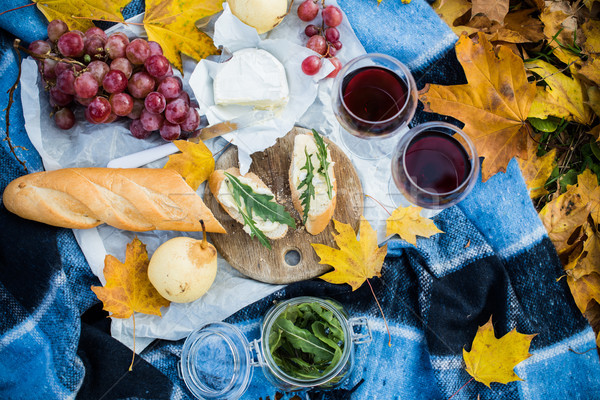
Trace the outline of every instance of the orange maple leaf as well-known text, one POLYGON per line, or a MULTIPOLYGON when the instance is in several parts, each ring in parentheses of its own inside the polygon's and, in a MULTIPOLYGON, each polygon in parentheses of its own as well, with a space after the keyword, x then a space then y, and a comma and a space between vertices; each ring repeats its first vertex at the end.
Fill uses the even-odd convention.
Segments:
POLYGON ((162 46, 164 56, 178 69, 182 72, 182 64, 180 53, 184 53, 198 61, 206 56, 218 53, 212 39, 196 27, 196 22, 218 12, 222 9, 222 0, 208 0, 204 1, 184 0, 146 0, 146 10, 143 22, 149 40, 158 42, 162 46))
POLYGON ((449 86, 427 84, 420 94, 420 99, 425 105, 424 111, 450 115, 466 124, 463 129, 473 141, 479 155, 485 158, 482 165, 482 177, 484 181, 499 171, 505 171, 508 163, 515 155, 527 160, 527 146, 528 124, 526 120, 536 92, 535 85, 528 82, 522 59, 505 46, 499 46, 497 53, 483 33, 479 32, 472 40, 462 35, 456 45, 456 53, 467 78, 468 84, 449 86))
POLYGON ((485 325, 479 327, 471 346, 471 351, 466 351, 463 347, 463 356, 466 366, 466 371, 476 380, 490 387, 491 382, 497 382, 505 384, 512 381, 523 380, 515 374, 514 367, 522 361, 530 357, 529 350, 531 340, 538 334, 524 334, 517 332, 515 328, 504 336, 498 339, 495 336, 492 321, 492 316, 485 325))
MULTIPOLYGON (((121 263, 116 257, 108 254, 105 258, 104 274, 106 281, 105 286, 91 286, 92 290, 103 303, 103 309, 111 313, 111 317, 118 318, 128 318, 133 315, 134 333, 134 357, 135 355, 135 312, 157 315, 161 315, 160 308, 169 306, 170 302, 162 297, 150 282, 147 273, 149 262, 146 246, 136 237, 132 242, 127 244, 125 262, 121 263)), ((134 364, 132 359, 131 369, 134 364)))

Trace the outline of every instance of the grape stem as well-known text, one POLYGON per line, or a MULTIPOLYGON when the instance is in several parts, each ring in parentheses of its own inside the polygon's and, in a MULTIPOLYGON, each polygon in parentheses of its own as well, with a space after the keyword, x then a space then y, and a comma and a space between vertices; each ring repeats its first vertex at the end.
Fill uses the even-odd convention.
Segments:
POLYGON ((6 13, 20 9, 27 7, 29 7, 34 5, 37 3, 31 3, 21 6, 17 7, 7 10, 0 12, 0 16, 6 13))
POLYGON ((49 59, 70 64, 82 66, 80 67, 84 68, 88 67, 84 63, 68 58, 63 58, 55 56, 48 54, 37 54, 32 52, 28 49, 20 46, 20 40, 16 38, 14 44, 14 48, 24 52, 30 56, 37 59, 49 59))
POLYGON ((13 46, 14 46, 18 61, 18 72, 16 80, 8 92, 9 96, 8 103, 6 109, 6 113, 5 117, 6 125, 5 133, 6 137, 4 140, 6 140, 8 144, 10 151, 14 156, 17 161, 23 166, 25 173, 29 173, 28 169, 24 161, 19 158, 16 153, 15 148, 19 148, 24 150, 28 150, 21 146, 14 146, 10 138, 9 134, 10 120, 9 122, 11 106, 14 102, 14 93, 20 81, 21 73, 21 56, 17 48, 20 42, 20 39, 15 39, 13 46))

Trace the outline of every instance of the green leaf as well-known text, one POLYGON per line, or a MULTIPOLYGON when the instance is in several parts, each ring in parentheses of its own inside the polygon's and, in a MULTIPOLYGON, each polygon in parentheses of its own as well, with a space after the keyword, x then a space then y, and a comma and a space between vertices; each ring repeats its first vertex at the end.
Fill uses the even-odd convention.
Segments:
POLYGON ((274 327, 282 330, 282 333, 293 347, 306 353, 311 354, 316 362, 329 361, 334 357, 334 351, 317 338, 316 336, 309 331, 296 326, 292 322, 282 318, 278 318, 274 325, 274 327))
POLYGON ((577 181, 577 176, 578 174, 576 170, 571 169, 566 173, 559 179, 559 183, 561 188, 561 192, 563 192, 567 190, 567 186, 569 185, 573 185, 578 182, 577 181))
POLYGON ((544 119, 537 118, 531 117, 527 119, 536 130, 543 132, 555 132, 558 127, 560 123, 560 119, 558 119, 551 117, 544 119))
POLYGON ((324 375, 334 368, 342 357, 342 350, 336 341, 332 340, 327 332, 328 328, 323 322, 318 321, 312 324, 312 330, 316 337, 323 342, 332 348, 333 348, 335 353, 328 367, 323 371, 323 375, 324 375))
POLYGON ((306 224, 310 207, 310 202, 311 198, 315 198, 315 189, 313 184, 314 172, 314 168, 312 162, 312 155, 309 155, 306 148, 305 149, 306 161, 304 166, 300 170, 306 170, 307 174, 298 187, 298 191, 305 187, 307 188, 301 193, 300 198, 303 209, 303 223, 306 224))
POLYGON ((597 143, 598 142, 590 142, 590 147, 595 157, 600 161, 600 149, 597 143))
POLYGON ((325 179, 327 184, 327 190, 329 199, 332 199, 333 193, 333 188, 328 172, 329 167, 331 163, 327 160, 328 152, 328 145, 326 145, 321 137, 316 130, 312 129, 314 139, 318 150, 316 154, 320 164, 318 171, 325 179))
POLYGON ((241 205, 238 202, 238 209, 244 221, 244 225, 247 225, 250 229, 250 236, 252 239, 255 235, 261 244, 270 250, 272 248, 269 240, 267 236, 256 226, 254 221, 251 217, 247 215, 246 211, 242 209, 241 205))

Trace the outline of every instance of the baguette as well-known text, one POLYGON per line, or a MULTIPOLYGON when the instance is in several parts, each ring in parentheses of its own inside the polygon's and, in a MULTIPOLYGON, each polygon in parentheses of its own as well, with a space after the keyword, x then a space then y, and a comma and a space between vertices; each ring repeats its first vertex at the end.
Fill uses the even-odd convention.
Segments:
POLYGON ((227 233, 201 199, 186 183, 178 172, 167 169, 65 168, 53 171, 33 173, 16 179, 7 186, 3 194, 3 203, 8 210, 24 218, 60 227, 78 229, 92 228, 104 223, 120 229, 132 231, 165 230, 188 231, 198 231, 202 230, 199 220, 203 219, 208 232, 227 233))
MULTIPOLYGON (((242 176, 238 168, 230 168, 226 170, 215 170, 211 175, 208 182, 210 190, 223 209, 235 220, 243 225, 243 230, 250 235, 250 229, 244 223, 243 218, 233 200, 233 198, 225 183, 227 178, 224 173, 225 172, 237 177, 245 184, 251 186, 253 190, 274 196, 272 192, 256 174, 250 172, 242 176)), ((284 237, 287 232, 288 226, 277 222, 265 221, 257 216, 252 216, 261 231, 270 239, 279 239, 284 237)))
POLYGON ((305 224, 306 231, 313 235, 316 235, 322 232, 327 226, 333 215, 336 205, 337 186, 334 171, 334 164, 331 159, 331 155, 329 150, 327 150, 327 159, 330 163, 327 174, 329 176, 332 187, 332 196, 329 198, 326 181, 323 175, 319 173, 320 163, 316 155, 318 151, 313 135, 299 134, 294 139, 294 147, 291 164, 289 172, 289 180, 294 208, 295 208, 303 220, 305 211, 302 202, 301 197, 306 188, 304 185, 300 190, 298 187, 307 175, 307 171, 303 168, 306 163, 306 151, 311 158, 312 163, 314 170, 314 177, 312 181, 315 188, 315 197, 311 197, 308 213, 305 224))

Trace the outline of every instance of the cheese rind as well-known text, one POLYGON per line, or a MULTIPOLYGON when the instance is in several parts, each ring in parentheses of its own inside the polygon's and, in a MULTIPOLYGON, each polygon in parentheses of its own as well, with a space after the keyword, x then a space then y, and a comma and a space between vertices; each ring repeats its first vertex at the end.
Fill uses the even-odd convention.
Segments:
POLYGON ((253 106, 260 109, 272 109, 284 106, 289 102, 289 90, 285 68, 275 57, 265 50, 254 48, 249 48, 234 52, 232 58, 224 63, 215 77, 213 84, 215 105, 240 105, 253 106))

